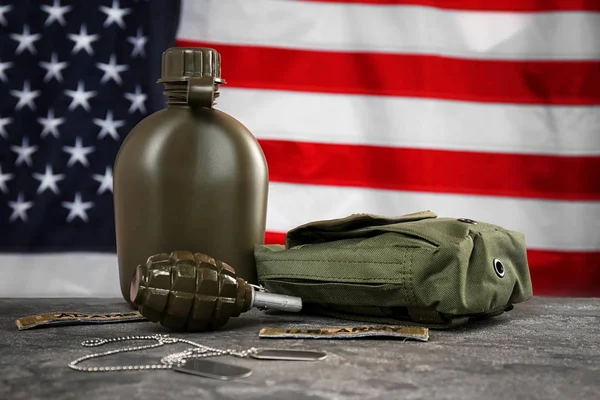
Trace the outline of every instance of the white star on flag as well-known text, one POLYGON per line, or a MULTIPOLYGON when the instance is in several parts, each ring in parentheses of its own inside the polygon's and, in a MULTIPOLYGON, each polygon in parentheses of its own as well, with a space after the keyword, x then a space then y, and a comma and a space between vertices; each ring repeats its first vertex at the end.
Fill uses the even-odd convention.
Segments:
POLYGON ((6 13, 12 9, 12 5, 0 5, 0 23, 4 26, 6 26, 7 22, 5 15, 6 13))
POLYGON ((8 189, 6 185, 6 182, 14 178, 14 174, 10 173, 6 173, 6 174, 2 172, 2 165, 0 165, 0 190, 4 193, 8 193, 8 189))
POLYGON ((58 126, 64 123, 66 119, 64 118, 55 118, 53 109, 48 109, 48 113, 46 118, 41 117, 36 120, 43 125, 43 129, 41 133, 41 137, 44 138, 50 133, 56 138, 60 137, 59 136, 58 126))
POLYGON ((0 136, 1 136, 6 139, 8 138, 8 134, 6 130, 5 126, 11 124, 13 119, 9 117, 4 117, 3 119, 0 115, 0 136))
POLYGON ((142 28, 138 28, 136 37, 131 36, 127 37, 127 41, 133 45, 134 47, 131 54, 132 57, 135 57, 139 55, 143 57, 145 56, 145 52, 144 48, 147 38, 143 34, 142 28))
POLYGON ((13 63, 11 62, 1 62, 0 60, 0 80, 4 81, 2 82, 7 82, 8 79, 5 72, 8 69, 13 66, 13 63))
POLYGON ((67 37, 71 40, 75 42, 72 52, 74 54, 78 53, 83 48, 89 55, 93 55, 94 53, 91 43, 99 39, 101 35, 95 34, 87 35, 87 28, 86 24, 82 24, 80 28, 79 34, 67 34, 67 37))
POLYGON ((135 93, 125 93, 125 97, 132 103, 128 111, 130 114, 138 110, 142 113, 146 113, 146 111, 144 103, 147 97, 141 90, 140 85, 136 85, 135 93))
POLYGON ((9 201, 8 204, 13 210, 13 211, 9 219, 10 222, 20 218, 22 221, 27 222, 27 216, 26 211, 34 206, 32 201, 25 202, 23 193, 19 193, 18 197, 16 201, 9 201))
POLYGON ((75 146, 63 146, 63 150, 71 155, 71 156, 67 164, 69 167, 78 162, 87 167, 89 163, 87 159, 87 155, 93 152, 95 148, 94 146, 83 147, 81 137, 76 137, 75 146))
POLYGON ((52 190, 55 194, 59 194, 59 190, 57 184, 57 182, 65 178, 65 174, 53 174, 51 165, 46 165, 45 173, 43 174, 37 173, 33 173, 33 176, 35 179, 40 181, 40 186, 38 187, 37 194, 41 193, 47 189, 52 190))
POLYGON ((40 90, 31 91, 30 84, 28 80, 26 80, 23 85, 23 90, 11 90, 10 94, 18 98, 19 100, 15 108, 17 111, 21 109, 25 106, 28 106, 31 111, 35 110, 36 108, 34 100, 36 98, 41 94, 40 90))
POLYGON ((79 192, 75 194, 74 202, 69 202, 65 201, 61 203, 63 207, 68 209, 69 213, 66 219, 67 222, 71 222, 74 218, 78 217, 87 223, 88 217, 86 211, 91 208, 95 204, 92 202, 82 202, 81 194, 79 192))
POLYGON ((113 176, 112 169, 107 166, 104 175, 96 174, 93 175, 93 179, 101 183, 97 191, 97 194, 101 194, 108 190, 108 191, 113 192, 113 176))
POLYGON ((47 82, 54 78, 59 82, 63 82, 63 77, 60 71, 68 66, 68 62, 65 61, 61 62, 58 61, 56 53, 52 53, 50 62, 40 62, 39 65, 43 68, 47 70, 47 72, 44 78, 44 82, 47 82))
POLYGON ((100 10, 107 15, 106 19, 103 26, 105 27, 109 26, 113 23, 117 23, 118 27, 125 28, 125 24, 123 20, 124 16, 130 14, 132 9, 124 8, 119 8, 119 0, 113 0, 112 6, 113 7, 109 8, 105 6, 99 6, 100 10))
POLYGON ((119 140, 117 129, 125 125, 125 121, 119 120, 113 120, 113 114, 111 110, 108 110, 106 116, 105 120, 97 118, 93 119, 93 123, 101 127, 102 128, 98 135, 98 140, 103 139, 107 135, 109 135, 116 140, 119 140))
POLYGON ((32 166, 32 161, 31 157, 37 150, 39 146, 30 146, 29 143, 28 137, 23 137, 21 146, 10 146, 10 149, 15 152, 18 156, 15 162, 15 165, 18 166, 25 162, 28 166, 32 166))
POLYGON ((43 5, 40 6, 42 10, 49 14, 45 22, 44 26, 50 26, 55 20, 63 27, 66 23, 64 18, 64 14, 70 11, 73 8, 69 5, 65 6, 60 6, 60 0, 54 0, 53 6, 43 5))
POLYGON ((31 34, 30 31, 29 25, 24 25, 22 34, 10 34, 9 36, 20 43, 15 51, 17 55, 22 53, 26 48, 31 54, 36 54, 36 50, 34 46, 34 42, 40 39, 42 35, 38 33, 36 34, 31 34))
POLYGON ((112 79, 119 85, 123 82, 119 74, 120 73, 128 70, 128 66, 124 64, 122 65, 116 65, 116 54, 111 54, 108 64, 102 63, 97 63, 96 66, 103 71, 104 71, 104 75, 101 79, 101 83, 104 83, 111 79, 112 79))
POLYGON ((90 111, 90 106, 88 102, 89 99, 95 96, 97 92, 92 90, 86 92, 84 86, 85 86, 84 82, 80 80, 77 87, 76 91, 70 90, 66 90, 64 91, 67 96, 72 97, 72 100, 69 106, 69 110, 73 110, 79 105, 87 111, 90 111))

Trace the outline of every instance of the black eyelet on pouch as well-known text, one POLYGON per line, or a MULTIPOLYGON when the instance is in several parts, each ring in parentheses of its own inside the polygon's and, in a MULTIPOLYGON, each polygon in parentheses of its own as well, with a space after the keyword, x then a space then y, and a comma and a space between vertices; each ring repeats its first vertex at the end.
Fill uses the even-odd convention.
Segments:
POLYGON ((476 225, 477 223, 477 222, 471 219, 464 218, 460 218, 459 220, 458 218, 458 221, 471 224, 476 225))
POLYGON ((498 259, 494 259, 493 262, 493 266, 495 271, 497 275, 501 278, 505 275, 505 268, 502 262, 498 259))

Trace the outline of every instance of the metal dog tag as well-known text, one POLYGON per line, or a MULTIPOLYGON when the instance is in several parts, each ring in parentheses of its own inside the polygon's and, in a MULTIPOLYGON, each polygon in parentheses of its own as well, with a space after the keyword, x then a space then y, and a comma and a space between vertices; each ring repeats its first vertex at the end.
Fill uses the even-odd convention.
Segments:
POLYGON ((202 359, 189 359, 183 366, 173 367, 174 371, 196 375, 219 380, 230 380, 247 377, 252 375, 252 370, 248 368, 202 359))
POLYGON ((303 361, 315 361, 327 359, 327 353, 318 351, 291 350, 273 349, 257 349, 256 351, 250 354, 250 356, 256 359, 273 360, 303 361))

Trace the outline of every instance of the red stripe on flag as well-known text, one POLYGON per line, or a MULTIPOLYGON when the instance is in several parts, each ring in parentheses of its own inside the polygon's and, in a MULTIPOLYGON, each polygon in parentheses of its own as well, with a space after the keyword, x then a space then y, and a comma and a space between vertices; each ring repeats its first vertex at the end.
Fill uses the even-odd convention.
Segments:
POLYGON ((600 2, 597 0, 498 0, 492 1, 470 0, 302 0, 306 2, 339 3, 387 5, 405 5, 424 6, 445 9, 465 10, 488 11, 509 11, 524 12, 547 11, 595 11, 600 10, 600 2))
POLYGON ((538 155, 506 154, 369 146, 298 142, 275 140, 259 140, 268 162, 270 181, 306 184, 361 187, 381 189, 516 197, 571 200, 600 200, 600 157, 573 157, 538 155))
POLYGON ((285 244, 285 239, 286 235, 285 233, 275 232, 271 232, 267 231, 265 235, 265 243, 268 244, 285 244))
MULTIPOLYGON (((600 252, 568 252, 528 249, 528 260, 534 295, 539 296, 546 296, 589 297, 600 296, 600 252)), ((275 232, 266 232, 265 239, 265 244, 285 244, 285 233, 275 232)))
POLYGON ((568 252, 533 250, 528 250, 528 256, 534 295, 561 296, 600 297, 600 252, 568 252))
POLYGON ((357 94, 445 99, 523 104, 546 104, 585 105, 600 104, 600 61, 520 61, 464 59, 426 55, 317 51, 249 46, 228 45, 195 41, 179 40, 177 45, 187 47, 213 47, 222 54, 222 76, 231 87, 347 94, 357 94))

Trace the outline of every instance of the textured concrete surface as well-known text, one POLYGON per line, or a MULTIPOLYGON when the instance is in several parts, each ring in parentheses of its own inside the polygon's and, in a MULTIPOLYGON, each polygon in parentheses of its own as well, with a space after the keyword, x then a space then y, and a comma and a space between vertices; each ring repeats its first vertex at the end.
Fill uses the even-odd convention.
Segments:
MULTIPOLYGON (((18 317, 53 311, 105 312, 128 311, 127 307, 118 299, 0 299, 0 399, 244 399, 596 399, 600 398, 600 299, 563 299, 535 298, 496 318, 451 331, 430 331, 430 342, 404 342, 392 339, 318 340, 293 340, 259 339, 258 332, 261 327, 324 326, 350 325, 345 321, 321 318, 315 319, 292 315, 270 315, 255 311, 233 320, 220 332, 172 335, 190 339, 214 347, 248 348, 253 346, 326 350, 330 354, 326 360, 315 362, 264 361, 223 357, 217 360, 250 367, 254 372, 252 376, 237 381, 225 382, 168 371, 143 371, 96 373, 76 372, 67 367, 68 361, 94 351, 112 349, 118 345, 108 345, 97 348, 82 348, 80 342, 89 338, 166 332, 161 326, 147 322, 104 325, 58 327, 18 331, 14 322, 18 317)), ((185 345, 177 344, 143 352, 112 356, 104 360, 90 361, 85 365, 100 365, 126 363, 155 363, 164 354, 185 349, 185 345)))

